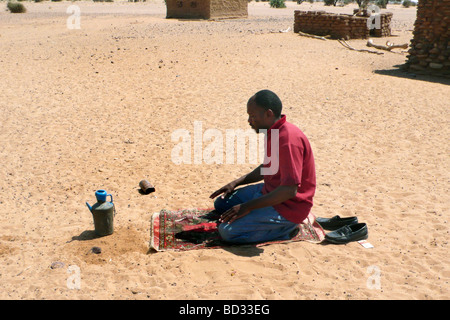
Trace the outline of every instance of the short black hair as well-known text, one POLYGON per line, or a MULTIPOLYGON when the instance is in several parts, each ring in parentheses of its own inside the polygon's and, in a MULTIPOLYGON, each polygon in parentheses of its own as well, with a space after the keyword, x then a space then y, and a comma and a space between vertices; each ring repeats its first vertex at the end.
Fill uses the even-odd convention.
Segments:
POLYGON ((251 97, 249 101, 253 100, 256 104, 266 110, 267 110, 271 109, 276 117, 280 117, 282 110, 282 103, 280 99, 275 93, 271 91, 266 89, 267 90, 262 90, 258 92, 252 97, 251 97))

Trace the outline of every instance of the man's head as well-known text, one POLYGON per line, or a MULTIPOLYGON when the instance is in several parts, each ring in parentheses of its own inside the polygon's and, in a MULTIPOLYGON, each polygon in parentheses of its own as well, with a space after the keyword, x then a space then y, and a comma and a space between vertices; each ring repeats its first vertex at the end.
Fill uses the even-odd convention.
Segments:
POLYGON ((269 90, 262 90, 253 95, 249 100, 247 104, 247 112, 249 116, 248 121, 251 127, 258 133, 262 129, 269 129, 276 121, 280 119, 282 110, 282 102, 276 94, 269 90))

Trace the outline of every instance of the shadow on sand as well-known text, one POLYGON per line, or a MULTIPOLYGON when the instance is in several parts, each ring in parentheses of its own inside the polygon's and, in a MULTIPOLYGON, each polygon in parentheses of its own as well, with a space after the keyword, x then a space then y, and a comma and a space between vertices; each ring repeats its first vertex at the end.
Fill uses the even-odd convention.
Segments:
POLYGON ((438 83, 446 85, 450 85, 450 79, 442 76, 437 76, 429 74, 415 73, 412 71, 408 71, 403 68, 403 65, 395 65, 393 69, 374 70, 374 73, 377 74, 402 78, 416 80, 421 81, 425 81, 434 83, 438 83))

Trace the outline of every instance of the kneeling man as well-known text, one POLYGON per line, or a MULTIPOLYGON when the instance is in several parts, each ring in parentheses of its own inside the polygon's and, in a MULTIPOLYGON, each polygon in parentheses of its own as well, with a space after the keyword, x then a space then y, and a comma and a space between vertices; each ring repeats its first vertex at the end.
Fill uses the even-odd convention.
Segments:
POLYGON ((276 94, 268 90, 261 90, 250 98, 247 104, 248 121, 250 125, 257 133, 266 132, 265 158, 271 162, 266 161, 251 172, 227 184, 210 195, 212 199, 220 195, 214 202, 215 209, 221 214, 219 229, 222 240, 233 243, 254 243, 279 240, 287 240, 293 237, 298 229, 297 225, 307 217, 311 209, 316 186, 316 181, 314 159, 310 144, 303 132, 296 126, 286 121, 286 116, 282 114, 282 102, 276 94), (244 185, 248 186, 237 188, 244 185))

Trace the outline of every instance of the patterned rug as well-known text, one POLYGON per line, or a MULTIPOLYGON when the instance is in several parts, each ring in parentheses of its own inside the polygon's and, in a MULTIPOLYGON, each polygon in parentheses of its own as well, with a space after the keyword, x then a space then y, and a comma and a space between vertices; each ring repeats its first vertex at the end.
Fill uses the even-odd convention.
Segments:
MULTIPOLYGON (((220 216, 214 209, 186 209, 175 211, 163 210, 152 215, 150 233, 150 248, 156 251, 165 251, 170 250, 181 251, 210 248, 218 248, 227 246, 231 246, 231 244, 223 242, 220 237, 217 227, 219 223, 218 220, 220 216)), ((316 222, 313 214, 310 214, 299 226, 299 232, 291 240, 277 241, 273 241, 255 244, 257 246, 267 245, 273 243, 279 243, 299 241, 307 241, 315 243, 319 243, 323 241, 325 237, 325 233, 321 226, 316 222)))

